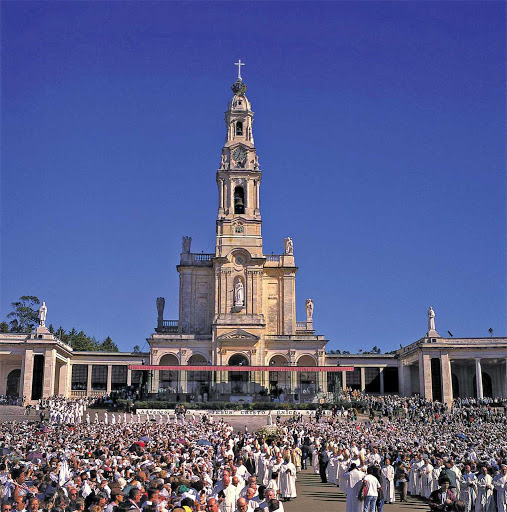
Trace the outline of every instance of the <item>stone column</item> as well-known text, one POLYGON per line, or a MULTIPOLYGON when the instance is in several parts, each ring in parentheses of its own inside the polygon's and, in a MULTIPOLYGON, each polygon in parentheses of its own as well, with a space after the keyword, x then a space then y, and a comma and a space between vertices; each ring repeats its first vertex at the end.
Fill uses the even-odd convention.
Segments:
POLYGON ((507 357, 505 360, 505 365, 504 382, 504 391, 503 396, 506 397, 507 397, 507 357))
POLYGON ((179 387, 181 388, 182 392, 183 393, 187 393, 188 388, 187 383, 187 372, 188 371, 184 370, 180 372, 180 376, 181 382, 180 380, 179 387))
POLYGON ((385 391, 384 392, 385 387, 384 378, 384 367, 381 367, 379 368, 380 372, 380 376, 379 374, 380 380, 380 394, 383 395, 385 391))
POLYGON ((283 276, 282 283, 281 297, 283 301, 282 305, 283 317, 283 334, 288 335, 294 334, 295 321, 294 306, 295 303, 294 298, 294 291, 295 275, 288 274, 283 276))
POLYGON ((441 367, 442 396, 443 403, 447 404, 449 407, 452 405, 453 399, 452 375, 450 359, 448 353, 442 353, 440 357, 441 367))
MULTIPOLYGON (((1 396, 6 394, 7 380, 8 374, 7 372, 4 376, 4 361, 0 361, 0 392, 1 396)), ((22 382, 20 379, 20 383, 22 382)))
POLYGON ((23 396, 25 396, 28 403, 30 403, 31 399, 32 390, 33 374, 33 370, 34 358, 33 349, 26 349, 24 359, 24 366, 22 386, 22 390, 23 396))
POLYGON ((224 207, 224 181, 225 180, 221 179, 219 181, 219 208, 221 211, 221 213, 223 213, 224 207))
POLYGON ((431 371, 431 359, 429 354, 425 354, 421 353, 419 357, 419 368, 420 392, 420 396, 428 400, 433 400, 432 386, 431 371))
POLYGON ((128 366, 127 368, 127 386, 131 386, 132 384, 132 371, 128 366))
POLYGON ((61 365, 59 371, 60 372, 59 379, 59 386, 58 390, 55 390, 55 393, 67 397, 69 396, 68 381, 69 366, 69 362, 67 359, 67 363, 61 365))
POLYGON ((481 360, 481 358, 475 358, 476 368, 476 383, 477 395, 477 399, 482 399, 483 397, 482 373, 481 360))
POLYGON ((52 349, 45 350, 44 366, 43 383, 42 397, 47 398, 53 396, 54 394, 56 358, 56 350, 52 349))
POLYGON ((88 364, 87 381, 87 385, 86 394, 87 396, 91 396, 92 386, 92 369, 93 365, 92 364, 88 364))
POLYGON ((108 395, 111 391, 112 383, 112 365, 107 365, 107 374, 106 389, 106 393, 108 393, 108 395))
POLYGON ((347 372, 345 371, 343 371, 341 372, 342 376, 342 390, 345 390, 347 387, 347 372))
POLYGON ((362 367, 360 369, 360 391, 363 392, 365 391, 365 369, 366 368, 362 367))
POLYGON ((149 391, 151 393, 158 393, 159 389, 160 381, 160 370, 153 370, 153 377, 151 383, 151 387, 149 391))
POLYGON ((399 369, 399 378, 398 376, 399 384, 399 391, 401 396, 405 396, 410 397, 412 393, 411 392, 411 375, 410 366, 406 365, 401 362, 399 369))

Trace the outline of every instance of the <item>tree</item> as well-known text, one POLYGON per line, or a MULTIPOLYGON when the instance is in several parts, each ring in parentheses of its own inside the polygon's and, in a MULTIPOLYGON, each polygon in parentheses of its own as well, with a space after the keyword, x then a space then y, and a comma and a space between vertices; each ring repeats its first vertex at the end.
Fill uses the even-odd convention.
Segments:
MULTIPOLYGON (((0 332, 29 333, 33 331, 35 326, 38 325, 38 307, 40 300, 34 296, 21 296, 19 300, 12 303, 13 311, 7 315, 9 322, 4 321, 0 323, 0 332)), ((99 342, 93 337, 88 336, 83 330, 78 332, 74 327, 68 332, 60 325, 56 331, 51 323, 47 329, 63 342, 71 346, 75 351, 98 351, 119 352, 118 347, 109 336, 103 342, 99 342)))
POLYGON ((112 340, 109 336, 101 343, 99 350, 103 351, 112 352, 119 352, 119 350, 117 346, 112 340))
POLYGON ((12 319, 9 323, 11 332, 22 333, 27 333, 32 332, 34 328, 38 323, 38 309, 33 309, 40 304, 40 300, 34 296, 21 296, 19 300, 12 303, 11 304, 14 310, 6 316, 12 319))
POLYGON ((133 348, 133 352, 135 353, 139 353, 140 351, 140 347, 139 345, 135 345, 133 348))
POLYGON ((373 347, 371 352, 375 354, 379 354, 381 353, 381 349, 376 346, 373 347))

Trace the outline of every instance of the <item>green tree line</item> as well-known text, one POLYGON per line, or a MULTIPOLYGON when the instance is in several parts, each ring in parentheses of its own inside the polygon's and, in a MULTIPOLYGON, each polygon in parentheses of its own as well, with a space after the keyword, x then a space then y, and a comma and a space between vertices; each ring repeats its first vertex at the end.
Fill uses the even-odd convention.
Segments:
MULTIPOLYGON (((38 307, 41 301, 35 296, 22 296, 16 301, 11 303, 13 310, 7 316, 6 320, 0 322, 0 332, 7 333, 29 333, 33 331, 38 324, 38 307)), ((102 342, 88 335, 83 330, 79 331, 74 328, 68 331, 61 326, 56 329, 51 323, 47 329, 62 341, 69 345, 76 351, 96 351, 119 352, 118 347, 108 335, 102 342)))

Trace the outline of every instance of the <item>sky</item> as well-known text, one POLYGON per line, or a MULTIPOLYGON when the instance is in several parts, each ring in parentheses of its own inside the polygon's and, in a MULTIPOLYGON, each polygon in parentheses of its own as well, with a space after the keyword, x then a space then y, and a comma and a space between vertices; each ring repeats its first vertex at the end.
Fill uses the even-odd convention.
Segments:
POLYGON ((505 130, 506 40, 505 2, 13 2, 1 3, 1 320, 20 295, 36 295, 48 305, 47 324, 80 329, 102 341, 109 334, 124 352, 145 344, 156 324, 156 296, 166 297, 165 319, 178 319, 178 271, 182 235, 193 236, 192 252, 214 252, 218 198, 215 178, 225 137, 224 117, 239 57, 246 64, 241 70, 255 114, 254 135, 262 173, 261 206, 265 254, 282 254, 284 237, 292 236, 297 267, 296 294, 298 320, 305 320, 305 298, 314 298, 314 329, 329 340, 327 349, 391 351, 421 338, 427 330, 427 310, 431 304, 436 311, 436 328, 442 336, 477 337, 507 335, 505 130))

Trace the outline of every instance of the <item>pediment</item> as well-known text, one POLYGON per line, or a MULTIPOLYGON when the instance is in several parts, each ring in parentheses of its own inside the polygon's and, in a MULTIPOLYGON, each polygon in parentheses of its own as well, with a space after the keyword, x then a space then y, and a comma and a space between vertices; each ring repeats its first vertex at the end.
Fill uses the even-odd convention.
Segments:
POLYGON ((256 341, 260 338, 242 329, 235 329, 231 331, 221 335, 216 339, 221 341, 226 340, 245 340, 256 341))

